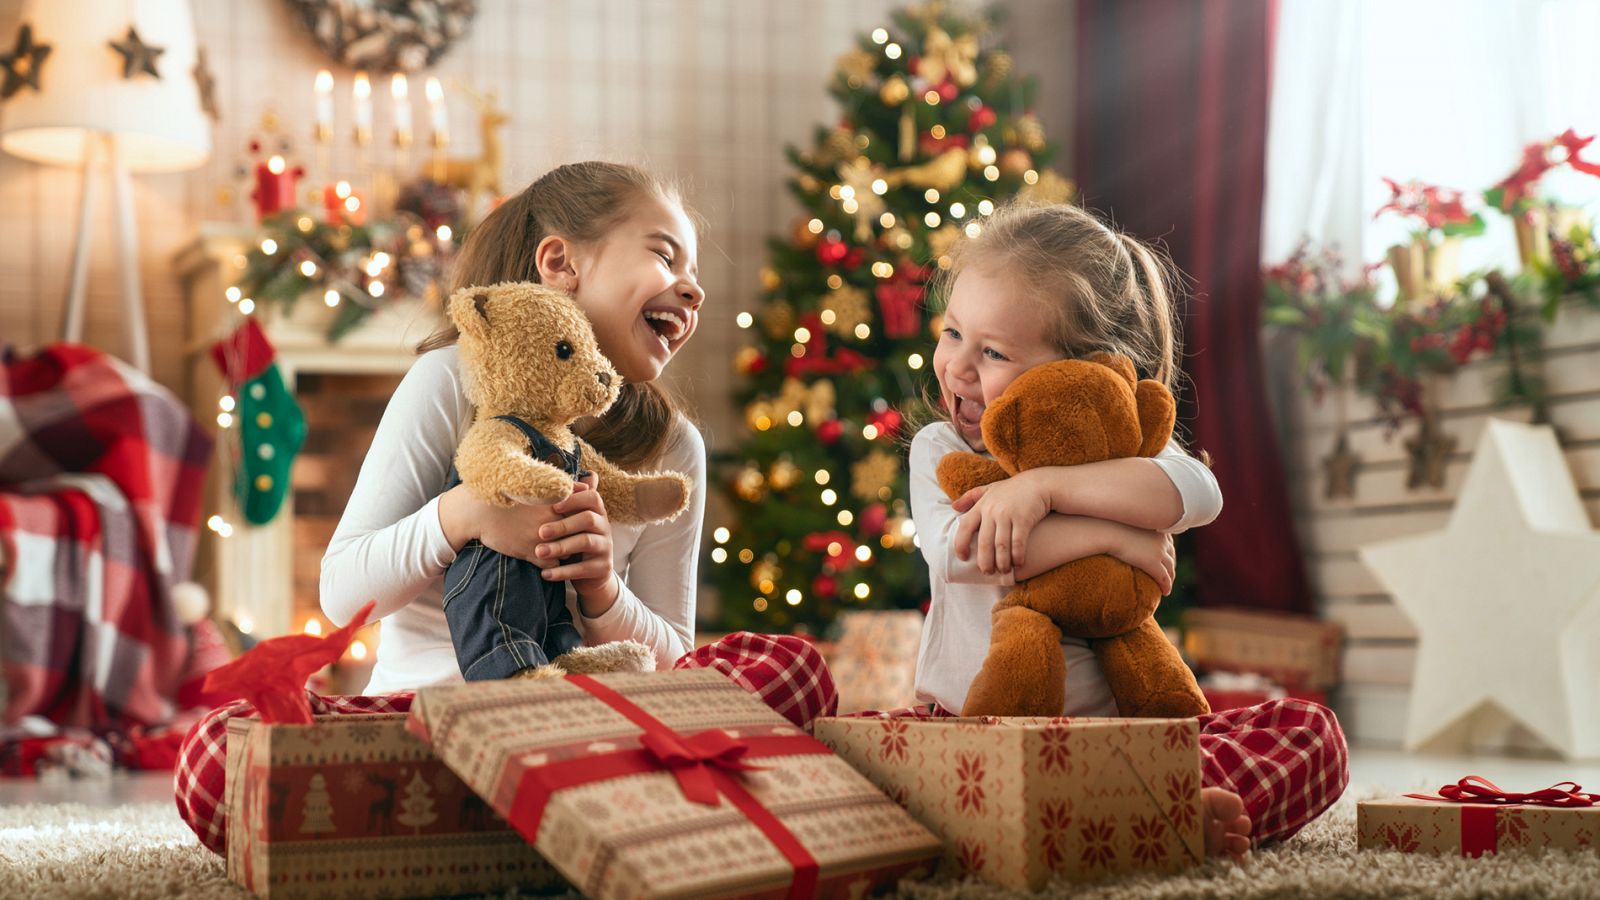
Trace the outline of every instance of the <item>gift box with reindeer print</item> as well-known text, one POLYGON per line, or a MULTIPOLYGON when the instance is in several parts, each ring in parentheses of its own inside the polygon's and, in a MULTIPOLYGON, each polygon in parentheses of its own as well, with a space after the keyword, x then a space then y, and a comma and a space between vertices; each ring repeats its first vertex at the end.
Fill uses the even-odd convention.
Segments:
POLYGON ((549 864, 479 797, 458 779, 426 744, 405 730, 405 713, 317 717, 312 725, 269 724, 243 717, 229 720, 225 803, 228 810, 228 871, 231 879, 263 897, 399 897, 559 888, 565 883, 549 864))
POLYGON ((1076 881, 1133 871, 1174 872, 1203 861, 1197 722, 1192 719, 1092 719, 948 718, 886 714, 878 716, 823 718, 814 723, 813 734, 893 798, 944 841, 944 870, 970 873, 1007 888, 1038 890, 1054 876, 1076 881))

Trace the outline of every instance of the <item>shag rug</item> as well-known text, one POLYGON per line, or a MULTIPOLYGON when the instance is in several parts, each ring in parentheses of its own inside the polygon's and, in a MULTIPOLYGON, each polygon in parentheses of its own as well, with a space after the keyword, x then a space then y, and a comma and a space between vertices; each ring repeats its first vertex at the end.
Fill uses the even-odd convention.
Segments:
MULTIPOLYGON (((1600 897, 1600 859, 1593 853, 1539 853, 1470 859, 1355 850, 1355 798, 1348 794, 1332 810, 1284 845, 1255 851, 1244 865, 1216 861, 1179 876, 1134 876, 1087 885, 1053 884, 1038 896, 1130 900, 1154 898, 1595 898, 1600 897)), ((14 805, 0 808, 0 898, 244 898, 250 895, 227 880, 223 861, 200 846, 169 802, 136 804, 108 810, 76 805, 14 805)), ((1010 897, 1019 895, 971 881, 937 881, 901 886, 900 897, 929 899, 1010 897)))

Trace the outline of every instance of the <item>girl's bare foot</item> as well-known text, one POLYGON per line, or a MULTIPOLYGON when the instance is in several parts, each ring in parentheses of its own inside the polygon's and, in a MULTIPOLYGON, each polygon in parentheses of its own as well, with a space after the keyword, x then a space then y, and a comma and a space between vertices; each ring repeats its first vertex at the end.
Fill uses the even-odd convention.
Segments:
POLYGON ((1201 790, 1205 850, 1208 857, 1226 855, 1236 860, 1241 860, 1250 851, 1252 823, 1245 811, 1241 798, 1235 793, 1221 788, 1209 787, 1201 790))

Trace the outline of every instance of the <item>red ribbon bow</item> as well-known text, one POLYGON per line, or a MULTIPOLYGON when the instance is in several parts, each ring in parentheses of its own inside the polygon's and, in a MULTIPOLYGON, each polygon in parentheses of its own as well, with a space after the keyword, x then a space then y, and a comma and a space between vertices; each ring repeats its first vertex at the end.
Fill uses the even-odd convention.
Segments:
POLYGON ((719 790, 712 776, 712 767, 730 772, 759 770, 765 768, 744 762, 742 758, 750 749, 748 744, 719 729, 710 729, 688 737, 669 732, 647 732, 640 736, 640 744, 674 774, 686 798, 692 802, 710 806, 720 805, 719 790))
POLYGON ((1562 782, 1545 789, 1529 793, 1507 792, 1481 776, 1469 775, 1452 784, 1445 785, 1438 789, 1438 795, 1410 794, 1404 796, 1417 799, 1465 803, 1478 803, 1502 805, 1524 804, 1563 808, 1591 807, 1600 802, 1600 794, 1584 793, 1580 785, 1570 781, 1562 782))

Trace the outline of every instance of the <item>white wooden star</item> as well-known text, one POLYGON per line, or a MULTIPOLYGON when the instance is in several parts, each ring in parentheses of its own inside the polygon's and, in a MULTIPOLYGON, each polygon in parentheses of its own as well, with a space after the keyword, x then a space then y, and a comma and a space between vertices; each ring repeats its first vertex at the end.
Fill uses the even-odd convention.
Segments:
POLYGON ((1359 553, 1415 624, 1420 635, 1406 738, 1406 747, 1461 741, 1480 716, 1497 714, 1520 723, 1550 747, 1568 758, 1600 757, 1600 569, 1600 533, 1593 530, 1552 428, 1489 420, 1450 518, 1443 531, 1363 546, 1359 553))

